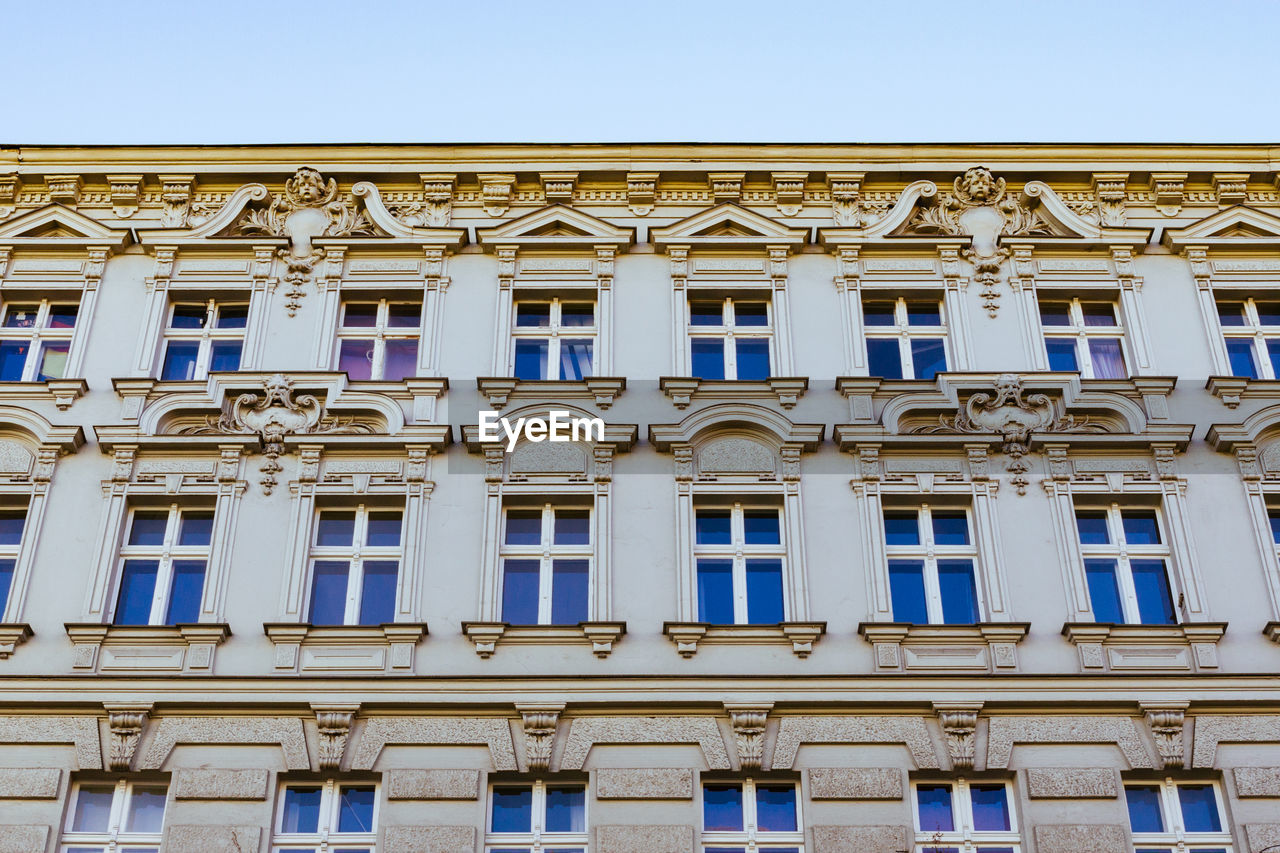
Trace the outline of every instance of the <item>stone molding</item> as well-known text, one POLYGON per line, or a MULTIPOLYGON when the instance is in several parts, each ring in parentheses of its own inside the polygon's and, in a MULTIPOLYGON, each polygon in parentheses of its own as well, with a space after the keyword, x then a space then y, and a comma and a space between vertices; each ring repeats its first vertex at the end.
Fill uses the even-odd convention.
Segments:
POLYGON ((713 770, 731 770, 731 763, 722 732, 713 717, 665 716, 646 717, 578 717, 571 720, 559 766, 560 770, 581 770, 592 746, 597 743, 622 744, 640 743, 661 744, 696 743, 700 745, 708 767, 713 770))
POLYGON ((1192 767, 1197 768, 1215 767, 1218 743, 1280 743, 1280 715, 1221 716, 1217 715, 1195 715, 1192 767))
POLYGON ((789 643, 797 657, 806 658, 812 653, 813 645, 826 633, 826 622, 784 622, 775 624, 745 625, 719 625, 702 622, 668 622, 663 623, 663 632, 676 645, 678 653, 684 658, 689 658, 696 654, 699 645, 785 645, 789 643))
POLYGON ((1137 724, 1132 718, 1116 716, 1056 716, 1052 717, 996 716, 988 721, 987 744, 987 769, 1003 769, 1008 767, 1014 743, 1115 743, 1133 769, 1152 769, 1154 765, 1137 724))
POLYGON ((394 622, 376 626, 314 626, 304 623, 264 623, 264 631, 275 647, 274 665, 277 672, 412 672, 416 646, 426 637, 428 629, 425 623, 394 622))
POLYGON ((1143 670, 1191 672, 1218 668, 1217 645, 1226 631, 1227 623, 1184 623, 1179 625, 1159 626, 1070 622, 1063 625, 1062 633, 1079 651, 1082 671, 1138 671, 1143 670))
POLYGON ((350 769, 355 770, 369 770, 373 768, 384 746, 391 744, 437 745, 448 744, 464 744, 487 745, 494 768, 500 771, 513 771, 518 770, 510 723, 507 718, 417 717, 370 717, 366 721, 350 758, 350 769))
POLYGON ((971 625, 913 625, 905 623, 861 622, 857 632, 874 647, 876 671, 929 670, 953 670, 1001 672, 1016 672, 1018 668, 1016 648, 1029 631, 1030 622, 988 622, 971 625))
POLYGON ((808 743, 882 744, 886 743, 903 744, 908 748, 918 769, 939 769, 941 765, 932 738, 922 716, 844 716, 821 717, 805 716, 781 716, 771 763, 766 764, 765 769, 787 770, 793 767, 800 745, 808 743))
POLYGON ((138 764, 138 770, 155 770, 163 767, 174 747, 180 744, 263 744, 279 745, 282 749, 286 768, 290 770, 312 770, 302 719, 295 717, 248 717, 222 716, 218 717, 164 717, 153 723, 149 740, 138 764))
POLYGON ((76 755, 76 770, 103 770, 102 747, 98 719, 87 716, 0 716, 0 743, 21 744, 74 744, 76 755))
POLYGON ((227 623, 196 623, 173 626, 154 625, 140 626, 125 626, 100 623, 65 623, 65 630, 74 647, 73 668, 98 672, 163 673, 199 676, 213 674, 215 651, 231 634, 227 623))

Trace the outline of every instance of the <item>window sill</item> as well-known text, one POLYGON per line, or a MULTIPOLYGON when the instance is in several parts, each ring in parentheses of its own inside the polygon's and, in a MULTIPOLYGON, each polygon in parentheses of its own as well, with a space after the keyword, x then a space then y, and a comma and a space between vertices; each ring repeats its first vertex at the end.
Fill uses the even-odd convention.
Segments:
POLYGON ((31 637, 34 633, 29 624, 23 623, 0 623, 0 659, 7 659, 13 655, 17 647, 31 637))
POLYGON ((696 654, 699 644, 737 644, 750 645, 791 643, 793 653, 804 659, 812 652, 813 645, 826 633, 826 622, 785 622, 773 624, 747 625, 723 625, 698 622, 664 622, 663 631, 675 644, 681 657, 689 658, 696 654))
POLYGON ((1224 405, 1231 409, 1237 408, 1243 398, 1258 399, 1280 399, 1280 380, 1266 380, 1232 376, 1210 376, 1205 386, 1211 395, 1219 398, 1224 405))
POLYGON ((738 380, 708 380, 684 377, 660 377, 659 386, 677 409, 685 409, 697 398, 724 399, 750 399, 759 398, 776 399, 779 405, 788 410, 794 407, 807 390, 809 380, 804 377, 774 377, 760 381, 738 380))
POLYGON ((581 380, 522 380, 510 377, 479 377, 477 381, 477 386, 482 395, 487 397, 490 405, 496 410, 500 410, 509 403, 522 400, 581 399, 591 401, 600 409, 608 409, 625 390, 626 380, 622 377, 593 377, 581 380))
POLYGON ((66 623, 65 628, 75 648, 73 668, 92 670, 100 673, 154 671, 207 675, 213 673, 214 651, 231 633, 227 623, 196 623, 173 626, 124 626, 94 623, 66 623))
POLYGON ((1195 671, 1218 668, 1217 644, 1225 632, 1228 623, 1190 623, 1179 625, 1138 625, 1103 623, 1065 623, 1061 633, 1078 648, 1082 671, 1195 671))
POLYGON ((0 400, 22 401, 41 396, 50 396, 58 410, 63 411, 70 409, 74 402, 87 392, 88 388, 86 379, 70 378, 72 379, 53 379, 41 381, 21 382, 0 382, 0 400))
POLYGON ((475 643, 475 651, 483 660, 491 657, 499 644, 530 645, 557 645, 589 643, 596 657, 605 658, 611 653, 613 646, 626 632, 626 622, 583 622, 576 625, 529 625, 515 626, 499 622, 462 622, 463 633, 475 643))
POLYGON ((415 647, 427 633, 427 625, 423 623, 388 623, 372 626, 315 626, 305 623, 264 623, 264 632, 275 645, 274 669, 278 673, 318 672, 325 673, 351 671, 374 672, 387 671, 408 673, 413 671, 415 647))
POLYGON ((876 671, 929 670, 952 670, 990 672, 1016 672, 1018 668, 1016 648, 1029 631, 1029 623, 998 622, 967 625, 918 625, 906 623, 863 623, 859 625, 858 633, 874 646, 876 671))

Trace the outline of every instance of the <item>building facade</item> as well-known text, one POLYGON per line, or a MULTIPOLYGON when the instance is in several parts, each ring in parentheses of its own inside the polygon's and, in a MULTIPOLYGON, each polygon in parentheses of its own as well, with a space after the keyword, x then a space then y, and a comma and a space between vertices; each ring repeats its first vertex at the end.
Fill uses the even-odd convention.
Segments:
POLYGON ((0 852, 529 853, 1027 853, 1280 851, 1280 166, 1267 146, 473 146, 0 148, 0 852), (546 418, 599 419, 600 430, 566 442, 538 440, 546 418), (484 413, 527 427, 516 439, 485 440, 484 413))

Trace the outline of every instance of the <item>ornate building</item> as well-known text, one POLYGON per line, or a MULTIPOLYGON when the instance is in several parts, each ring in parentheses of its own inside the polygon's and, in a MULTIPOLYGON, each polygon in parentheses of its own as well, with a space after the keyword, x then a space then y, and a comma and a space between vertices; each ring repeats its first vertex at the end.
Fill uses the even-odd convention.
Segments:
POLYGON ((1267 146, 587 146, 0 148, 0 852, 329 853, 898 853, 1259 853, 1280 850, 1280 174, 1267 146), (603 420, 603 432, 570 442, 482 440, 482 411, 516 422, 558 413, 603 420))

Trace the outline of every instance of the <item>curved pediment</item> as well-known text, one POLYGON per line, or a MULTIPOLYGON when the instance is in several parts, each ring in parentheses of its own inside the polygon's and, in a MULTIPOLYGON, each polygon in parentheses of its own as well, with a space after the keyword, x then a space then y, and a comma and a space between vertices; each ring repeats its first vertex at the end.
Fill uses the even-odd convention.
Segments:
POLYGON ((1237 205, 1217 212, 1185 227, 1165 231, 1161 241, 1172 250, 1179 251, 1191 246, 1199 246, 1219 248, 1260 248, 1269 247, 1280 248, 1280 218, 1256 209, 1241 205, 1237 205))
POLYGON ((748 404, 724 403, 699 409, 675 424, 654 424, 649 427, 649 439, 660 450, 665 451, 677 444, 697 444, 707 440, 709 436, 721 436, 731 434, 756 437, 769 445, 797 444, 810 451, 816 449, 823 437, 825 427, 821 424, 796 424, 779 412, 765 407, 748 404))
POLYGON ((789 227, 767 217, 729 202, 725 202, 677 222, 652 230, 652 241, 660 250, 675 245, 698 247, 763 247, 773 245, 801 246, 807 241, 807 229, 789 227))
POLYGON ((77 211, 58 203, 53 203, 7 220, 0 224, 0 243, 9 245, 44 246, 88 245, 122 247, 129 237, 128 229, 113 229, 77 211))
POLYGON ((542 208, 500 225, 477 230, 478 241, 488 249, 501 245, 512 245, 528 248, 577 247, 589 249, 597 245, 627 246, 634 242, 635 229, 621 227, 567 206, 556 204, 542 208))

